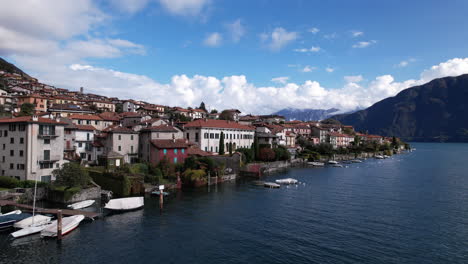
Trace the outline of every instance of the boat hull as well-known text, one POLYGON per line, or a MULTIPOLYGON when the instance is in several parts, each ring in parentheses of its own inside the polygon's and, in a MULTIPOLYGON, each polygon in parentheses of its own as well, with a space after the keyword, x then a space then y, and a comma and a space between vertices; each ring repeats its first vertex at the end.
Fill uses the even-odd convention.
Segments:
POLYGON ((47 216, 41 215, 36 215, 24 219, 15 223, 14 226, 15 228, 19 228, 21 229, 29 227, 34 223, 35 226, 39 226, 44 225, 50 223, 51 219, 52 218, 47 216))
POLYGON ((11 236, 14 238, 18 238, 39 233, 46 228, 52 224, 45 225, 39 226, 32 226, 25 228, 22 229, 15 232, 11 233, 11 236))
MULTIPOLYGON (((74 216, 66 217, 62 219, 62 235, 65 235, 76 229, 82 220, 84 220, 84 216, 82 215, 76 215, 74 216)), ((57 237, 57 221, 55 220, 52 224, 45 229, 41 231, 41 236, 44 237, 57 237)))
POLYGON ((127 211, 136 210, 142 208, 144 205, 144 197, 131 197, 129 198, 111 199, 105 206, 104 208, 109 210, 116 211, 127 211))
POLYGON ((96 202, 93 200, 86 200, 81 202, 80 202, 69 205, 67 207, 75 210, 78 209, 82 209, 90 206, 94 204, 96 202))

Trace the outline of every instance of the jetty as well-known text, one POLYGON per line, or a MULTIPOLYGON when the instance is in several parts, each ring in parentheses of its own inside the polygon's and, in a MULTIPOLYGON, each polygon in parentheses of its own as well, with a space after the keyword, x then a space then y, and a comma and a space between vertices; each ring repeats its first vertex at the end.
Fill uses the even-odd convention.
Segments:
MULTIPOLYGON (((71 216, 74 215, 83 215, 88 218, 93 220, 96 218, 100 217, 101 215, 100 213, 84 211, 82 210, 60 209, 48 209, 35 207, 35 212, 41 214, 52 214, 57 215, 59 210, 60 210, 63 215, 71 216)), ((15 206, 15 207, 23 209, 27 211, 31 211, 33 210, 33 206, 24 204, 20 204, 13 201, 7 200, 0 200, 0 207, 5 206, 15 206)))

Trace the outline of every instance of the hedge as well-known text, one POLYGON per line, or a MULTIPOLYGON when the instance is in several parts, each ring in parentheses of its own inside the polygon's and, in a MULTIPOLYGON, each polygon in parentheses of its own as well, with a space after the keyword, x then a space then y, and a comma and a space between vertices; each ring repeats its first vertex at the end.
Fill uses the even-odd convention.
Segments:
POLYGON ((126 196, 130 195, 131 186, 131 182, 126 175, 119 173, 101 172, 97 171, 89 170, 89 174, 94 181, 104 189, 110 190, 117 196, 126 196))
MULTIPOLYGON (((12 189, 10 188, 34 188, 35 184, 35 181, 31 180, 29 180, 21 181, 15 178, 6 176, 0 176, 0 187, 12 189)), ((48 183, 42 182, 38 182, 37 185, 39 187, 44 187, 48 185, 48 183)))

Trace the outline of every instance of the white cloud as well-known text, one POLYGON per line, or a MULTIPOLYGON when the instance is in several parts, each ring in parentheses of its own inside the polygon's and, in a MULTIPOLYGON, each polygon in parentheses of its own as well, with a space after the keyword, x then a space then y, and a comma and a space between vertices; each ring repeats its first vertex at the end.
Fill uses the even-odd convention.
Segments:
POLYGON ((289 79, 289 77, 275 77, 277 78, 272 78, 271 81, 276 83, 285 84, 286 84, 289 79))
POLYGON ((215 47, 220 46, 222 42, 222 35, 217 32, 215 32, 208 35, 203 42, 205 46, 215 47))
POLYGON ((335 69, 331 67, 327 67, 325 70, 330 73, 334 72, 335 70, 335 69))
POLYGON ((110 0, 110 3, 114 6, 121 11, 126 13, 133 14, 145 8, 148 4, 150 0, 110 0))
POLYGON ((317 69, 316 67, 312 67, 308 65, 304 67, 301 71, 305 73, 310 72, 311 72, 316 69, 317 69))
POLYGON ((325 39, 334 39, 338 37, 337 33, 330 33, 332 34, 327 34, 323 36, 325 39))
POLYGON ((245 35, 246 31, 243 25, 242 24, 240 19, 238 19, 231 23, 227 24, 226 26, 230 34, 233 41, 237 43, 238 42, 239 42, 241 38, 245 35))
POLYGON ((273 51, 278 51, 282 49, 282 48, 295 41, 299 36, 300 35, 296 32, 289 32, 283 28, 281 27, 277 27, 269 34, 263 33, 259 36, 263 42, 267 42, 268 47, 273 51))
POLYGON ((201 14, 207 7, 211 2, 211 0, 159 0, 160 4, 170 13, 175 15, 186 16, 196 16, 201 14))
POLYGON ((358 83, 362 81, 363 79, 362 75, 357 75, 353 76, 344 76, 345 81, 348 83, 358 83))
POLYGON ((314 52, 318 52, 322 49, 318 46, 312 46, 312 47, 308 49, 306 48, 295 49, 292 51, 303 53, 314 52))
POLYGON ((369 40, 371 41, 365 41, 359 42, 353 45, 352 47, 355 48, 364 48, 369 47, 369 46, 374 44, 378 42, 374 40, 369 40))
POLYGON ((402 68, 407 66, 411 63, 417 61, 413 58, 409 58, 411 59, 401 61, 400 63, 395 66, 398 67, 402 68))
POLYGON ((359 37, 364 35, 364 32, 360 31, 351 31, 352 38, 353 37, 359 37))
POLYGON ((313 27, 309 29, 308 32, 315 34, 316 34, 321 30, 315 27, 313 27))

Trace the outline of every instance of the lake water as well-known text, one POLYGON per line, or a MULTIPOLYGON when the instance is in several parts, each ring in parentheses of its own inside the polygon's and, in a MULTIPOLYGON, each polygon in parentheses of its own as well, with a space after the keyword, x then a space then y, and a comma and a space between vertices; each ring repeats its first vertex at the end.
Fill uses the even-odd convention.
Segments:
POLYGON ((268 177, 268 181, 291 176, 301 181, 301 185, 270 189, 254 186, 248 181, 225 184, 192 192, 179 193, 168 199, 161 214, 158 205, 158 197, 146 197, 144 210, 114 215, 92 222, 84 222, 58 244, 55 240, 42 240, 37 236, 13 242, 8 241, 5 234, 0 234, 0 263, 139 263, 143 262, 186 263, 468 263, 468 144, 413 144, 417 151, 383 160, 368 160, 361 164, 350 164, 345 168, 298 168, 268 177))

